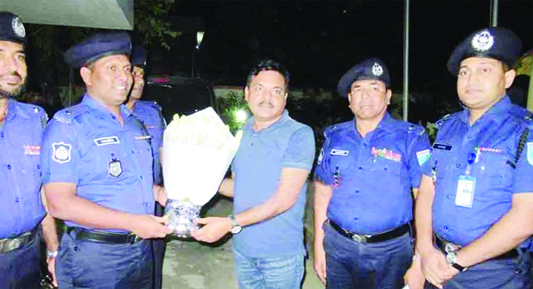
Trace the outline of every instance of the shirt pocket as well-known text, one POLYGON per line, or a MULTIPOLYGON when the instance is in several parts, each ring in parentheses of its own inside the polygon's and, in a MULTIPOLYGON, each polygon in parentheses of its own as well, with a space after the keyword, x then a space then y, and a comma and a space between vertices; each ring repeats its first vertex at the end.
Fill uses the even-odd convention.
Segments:
POLYGON ((375 177, 376 181, 383 182, 398 184, 402 181, 402 161, 396 161, 381 157, 376 157, 371 160, 372 163, 370 167, 370 170, 375 177))
POLYGON ((476 181, 479 188, 480 196, 486 194, 490 197, 501 193, 510 191, 512 189, 513 179, 513 167, 507 162, 511 160, 510 156, 504 153, 483 153, 482 151, 475 169, 476 175, 478 176, 476 181))

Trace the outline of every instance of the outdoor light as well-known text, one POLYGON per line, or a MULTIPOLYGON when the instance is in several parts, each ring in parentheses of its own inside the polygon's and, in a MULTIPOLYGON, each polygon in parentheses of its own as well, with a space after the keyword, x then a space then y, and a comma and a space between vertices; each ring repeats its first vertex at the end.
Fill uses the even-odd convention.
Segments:
POLYGON ((234 115, 237 122, 242 123, 244 123, 247 119, 248 118, 248 114, 245 109, 240 109, 236 111, 235 111, 234 115))
POLYGON ((199 49, 199 47, 202 41, 204 36, 204 32, 202 31, 198 31, 197 34, 197 44, 196 49, 199 49))

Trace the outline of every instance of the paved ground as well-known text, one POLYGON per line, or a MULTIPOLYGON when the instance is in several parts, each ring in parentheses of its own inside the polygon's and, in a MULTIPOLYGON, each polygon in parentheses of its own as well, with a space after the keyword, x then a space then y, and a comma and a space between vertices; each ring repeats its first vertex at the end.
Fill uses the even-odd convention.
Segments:
MULTIPOLYGON (((231 246, 231 238, 227 238, 216 244, 212 245, 201 244, 197 242, 186 240, 172 239, 167 244, 167 250, 165 256, 163 272, 163 289, 236 289, 237 287, 235 276, 233 257, 231 246)), ((206 215, 211 215, 224 216, 230 214, 232 210, 232 205, 231 200, 219 198, 214 200, 208 206, 206 215)), ((304 289, 315 289, 324 288, 317 278, 312 268, 312 263, 311 259, 306 259, 306 275, 303 286, 304 289)), ((307 239, 307 248, 312 248, 311 244, 312 240, 312 194, 309 190, 305 223, 307 239)))

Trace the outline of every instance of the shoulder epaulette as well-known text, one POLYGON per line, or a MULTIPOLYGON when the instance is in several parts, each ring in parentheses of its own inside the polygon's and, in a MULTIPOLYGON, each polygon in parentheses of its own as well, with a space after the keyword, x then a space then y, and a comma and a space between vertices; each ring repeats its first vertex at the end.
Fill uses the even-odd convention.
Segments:
POLYGON ((57 112, 54 116, 54 120, 56 120, 62 123, 70 124, 74 118, 75 119, 78 116, 83 114, 89 111, 87 107, 84 105, 76 105, 71 107, 63 109, 57 112))
POLYGON ((439 128, 441 127, 443 123, 450 119, 450 118, 452 115, 453 114, 448 114, 446 115, 440 119, 435 123, 439 128))
POLYGON ((324 136, 327 136, 336 131, 339 130, 347 128, 350 124, 353 125, 353 121, 347 121, 349 122, 345 122, 337 124, 332 125, 325 128, 324 132, 324 136))

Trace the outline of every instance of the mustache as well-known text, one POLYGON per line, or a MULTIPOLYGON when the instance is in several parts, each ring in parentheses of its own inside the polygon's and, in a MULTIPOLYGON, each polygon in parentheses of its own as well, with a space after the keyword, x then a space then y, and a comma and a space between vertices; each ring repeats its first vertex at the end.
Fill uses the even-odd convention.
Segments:
POLYGON ((8 76, 15 76, 19 78, 21 80, 22 80, 22 76, 16 71, 12 71, 8 73, 8 76))
POLYGON ((273 106, 271 102, 268 100, 264 100, 262 101, 257 105, 262 106, 266 106, 271 107, 273 106))

